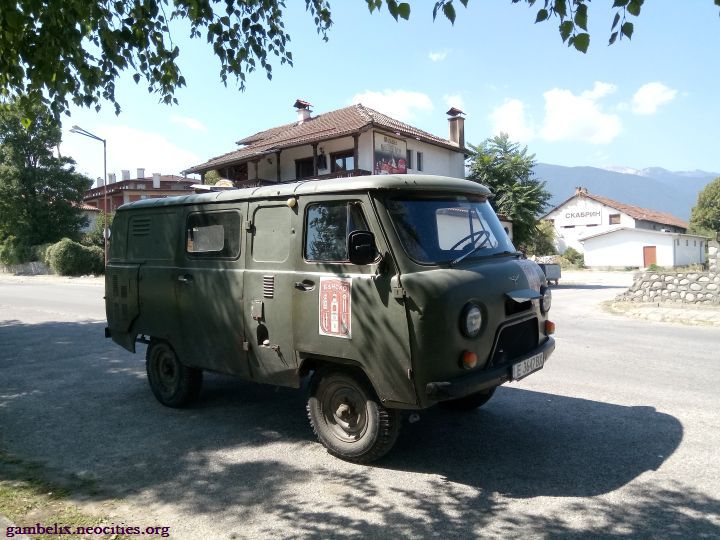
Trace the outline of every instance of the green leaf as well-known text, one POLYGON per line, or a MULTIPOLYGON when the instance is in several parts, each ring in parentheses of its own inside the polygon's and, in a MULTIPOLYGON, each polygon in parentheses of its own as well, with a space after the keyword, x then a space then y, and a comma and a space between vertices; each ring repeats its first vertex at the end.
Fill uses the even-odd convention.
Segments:
POLYGON ((620 20, 620 16, 619 12, 615 14, 612 25, 611 30, 614 30, 619 22, 620 20))
POLYGON ((643 2, 643 0, 631 0, 627 6, 627 10, 631 15, 635 16, 639 16, 643 2))
POLYGON ((549 16, 549 14, 548 10, 543 8, 538 11, 536 18, 535 23, 538 23, 547 20, 549 16))
POLYGON ((574 25, 572 21, 564 21, 559 25, 559 29, 563 42, 566 42, 572 33, 574 28, 574 25))
POLYGON ((555 0, 554 3, 554 10, 559 16, 562 21, 566 16, 567 14, 566 0, 555 0))
POLYGON ((402 2, 404 3, 399 4, 398 9, 399 16, 404 19, 407 20, 409 19, 411 10, 410 4, 406 2, 402 2))
POLYGON ((575 14, 574 21, 577 26, 584 30, 587 30, 587 5, 583 4, 580 4, 577 9, 575 14))
POLYGON ((631 0, 614 0, 613 6, 611 7, 625 7, 628 3, 631 0))
POLYGON ((140 75, 137 73, 136 72, 133 76, 135 83, 138 83, 140 79, 140 75))
POLYGON ((452 3, 448 3, 443 6, 443 12, 447 18, 453 25, 456 17, 456 13, 452 3))
POLYGON ((632 24, 634 23, 626 22, 622 24, 621 29, 622 34, 628 38, 629 40, 630 38, 631 40, 634 29, 634 25, 632 24))
POLYGON ((617 39, 618 35, 618 32, 616 31, 611 34, 608 45, 610 45, 614 44, 617 39))
POLYGON ((573 47, 574 45, 575 49, 583 53, 586 53, 590 43, 590 37, 588 33, 581 33, 574 36, 573 47))

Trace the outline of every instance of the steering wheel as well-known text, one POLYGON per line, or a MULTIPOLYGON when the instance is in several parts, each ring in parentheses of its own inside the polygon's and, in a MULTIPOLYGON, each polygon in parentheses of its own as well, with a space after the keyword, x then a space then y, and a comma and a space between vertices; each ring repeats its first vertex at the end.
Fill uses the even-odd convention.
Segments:
POLYGON ((480 231, 475 231, 469 234, 462 238, 452 246, 448 249, 451 251, 453 250, 463 243, 470 240, 472 244, 471 247, 481 247, 488 242, 489 238, 489 232, 484 230, 480 231), (485 238, 479 245, 475 246, 476 237, 482 237, 483 235, 485 238))

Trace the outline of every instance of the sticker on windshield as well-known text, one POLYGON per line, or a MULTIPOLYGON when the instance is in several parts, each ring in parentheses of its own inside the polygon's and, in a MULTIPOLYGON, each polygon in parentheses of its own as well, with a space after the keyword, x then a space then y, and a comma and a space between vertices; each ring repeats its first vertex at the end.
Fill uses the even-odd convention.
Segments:
POLYGON ((321 277, 319 291, 319 334, 347 339, 351 339, 351 278, 321 277))

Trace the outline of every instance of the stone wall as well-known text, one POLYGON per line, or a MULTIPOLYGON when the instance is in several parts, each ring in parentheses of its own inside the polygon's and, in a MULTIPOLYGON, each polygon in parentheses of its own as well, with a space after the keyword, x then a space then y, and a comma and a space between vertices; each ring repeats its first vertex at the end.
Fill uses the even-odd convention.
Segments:
POLYGON ((623 301, 659 303, 663 302, 697 304, 709 304, 720 305, 720 273, 718 273, 720 259, 719 246, 718 242, 708 242, 708 271, 694 272, 640 272, 635 275, 633 285, 624 293, 616 299, 623 301))
POLYGON ((8 266, 0 264, 0 273, 5 273, 19 275, 34 275, 53 274, 53 271, 45 264, 41 262, 31 262, 18 265, 10 265, 8 266))

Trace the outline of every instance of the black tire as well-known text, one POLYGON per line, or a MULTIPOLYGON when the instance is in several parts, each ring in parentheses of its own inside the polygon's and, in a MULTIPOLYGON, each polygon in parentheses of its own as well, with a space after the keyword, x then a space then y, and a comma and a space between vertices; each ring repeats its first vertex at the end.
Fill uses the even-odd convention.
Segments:
POLYGON ((310 394, 307 407, 309 421, 317 438, 331 454, 345 460, 357 463, 368 463, 376 460, 385 455, 394 445, 398 437, 401 417, 399 411, 383 407, 367 382, 352 373, 338 370, 321 370, 314 375, 310 385, 310 394))
POLYGON ((460 398, 441 402, 441 405, 445 408, 457 411, 470 411, 479 408, 488 402, 495 393, 496 387, 486 390, 460 398))
POLYGON ((203 374, 202 370, 185 366, 181 363, 172 347, 166 341, 152 340, 148 347, 146 355, 146 369, 149 385, 157 400, 164 405, 175 408, 182 407, 197 399, 202 385, 203 374))

